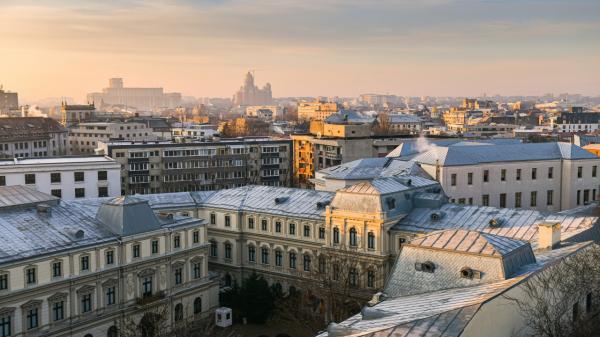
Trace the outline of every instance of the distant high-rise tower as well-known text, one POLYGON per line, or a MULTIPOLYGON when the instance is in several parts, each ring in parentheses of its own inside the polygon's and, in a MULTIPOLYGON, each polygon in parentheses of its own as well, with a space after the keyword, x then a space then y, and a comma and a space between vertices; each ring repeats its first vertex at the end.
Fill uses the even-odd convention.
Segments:
POLYGON ((244 84, 234 95, 233 100, 235 105, 268 105, 272 103, 272 94, 271 87, 270 83, 266 83, 264 87, 261 89, 254 84, 254 78, 252 74, 248 72, 245 77, 244 84))

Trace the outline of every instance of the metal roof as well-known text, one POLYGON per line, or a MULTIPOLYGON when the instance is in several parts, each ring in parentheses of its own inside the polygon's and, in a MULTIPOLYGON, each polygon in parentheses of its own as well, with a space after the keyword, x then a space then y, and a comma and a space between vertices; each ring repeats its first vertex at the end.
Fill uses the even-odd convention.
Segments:
POLYGON ((33 188, 21 185, 15 185, 13 186, 0 186, 0 209, 3 209, 13 207, 20 207, 29 206, 34 204, 45 203, 55 204, 61 199, 41 192, 40 192, 33 188))
POLYGON ((331 115, 325 119, 325 123, 336 124, 348 124, 352 123, 359 124, 369 124, 374 122, 377 117, 360 112, 353 110, 340 110, 340 111, 331 115))
POLYGON ((122 196, 107 200, 99 207, 95 218, 109 228, 115 234, 122 236, 137 234, 151 231, 159 229, 161 226, 160 222, 148 203, 148 201, 134 197, 128 196, 122 196))
POLYGON ((392 230, 416 232, 420 233, 450 229, 464 229, 493 234, 530 242, 534 249, 537 245, 538 224, 543 223, 561 223, 562 238, 565 239, 577 235, 593 227, 598 220, 598 216, 570 212, 550 213, 533 210, 490 207, 452 204, 448 203, 438 209, 416 208, 392 227, 392 230), (432 213, 442 214, 441 219, 435 221, 431 218, 432 213), (495 221, 498 225, 490 225, 491 220, 495 221))
POLYGON ((376 195, 395 193, 421 187, 437 185, 439 184, 438 182, 418 176, 404 176, 400 177, 393 177, 379 178, 366 182, 362 182, 342 189, 343 192, 362 194, 367 194, 376 195))
POLYGON ((325 179, 348 180, 357 180, 372 179, 380 177, 387 177, 403 175, 418 175, 424 177, 429 177, 425 171, 419 167, 416 162, 401 160, 397 158, 383 157, 377 157, 375 158, 367 158, 355 160, 350 162, 320 170, 318 173, 322 174, 325 179))
POLYGON ((581 159, 598 159, 597 156, 573 144, 561 142, 554 142, 552 143, 532 143, 501 145, 490 146, 484 145, 434 147, 429 150, 414 157, 413 161, 425 164, 449 166, 476 165, 482 163, 520 161, 532 161, 545 160, 568 159, 572 160, 581 159))
POLYGON ((482 255, 501 257, 506 255, 523 246, 529 245, 528 242, 513 239, 506 237, 481 232, 462 229, 451 229, 447 230, 437 231, 417 238, 410 241, 409 245, 418 247, 431 248, 482 255))

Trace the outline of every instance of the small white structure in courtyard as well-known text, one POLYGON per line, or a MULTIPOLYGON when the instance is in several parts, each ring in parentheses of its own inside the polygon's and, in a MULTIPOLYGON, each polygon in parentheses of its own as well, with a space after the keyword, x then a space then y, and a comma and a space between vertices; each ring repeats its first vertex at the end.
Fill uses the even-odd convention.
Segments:
POLYGON ((230 308, 225 307, 221 307, 216 309, 215 313, 216 325, 220 327, 228 327, 232 325, 232 309, 230 308))

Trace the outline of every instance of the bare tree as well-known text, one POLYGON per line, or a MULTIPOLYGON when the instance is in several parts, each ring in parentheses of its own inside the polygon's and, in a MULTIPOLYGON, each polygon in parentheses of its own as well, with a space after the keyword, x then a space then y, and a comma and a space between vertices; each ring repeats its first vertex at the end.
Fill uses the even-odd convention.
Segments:
POLYGON ((515 332, 515 336, 553 337, 574 337, 593 336, 600 331, 600 306, 597 302, 600 298, 600 247, 595 244, 573 255, 563 259, 558 263, 536 273, 521 285, 523 296, 512 296, 504 295, 505 298, 516 304, 525 320, 525 329, 515 332))

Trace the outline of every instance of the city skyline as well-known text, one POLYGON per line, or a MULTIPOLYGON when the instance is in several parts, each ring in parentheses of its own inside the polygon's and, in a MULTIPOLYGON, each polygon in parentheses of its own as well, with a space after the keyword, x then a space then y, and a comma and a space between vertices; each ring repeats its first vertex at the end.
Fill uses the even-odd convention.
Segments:
POLYGON ((0 36, 3 46, 0 68, 1 82, 6 90, 17 91, 24 100, 69 96, 84 102, 86 93, 103 88, 109 77, 124 77, 132 86, 157 87, 195 97, 232 97, 248 70, 255 70, 258 83, 272 83, 274 97, 299 96, 354 96, 368 92, 385 93, 414 96, 476 96, 482 93, 508 95, 537 95, 566 92, 595 96, 600 94, 599 24, 594 16, 600 8, 600 3, 592 1, 472 1, 431 0, 419 3, 384 1, 373 6, 369 2, 336 0, 298 3, 267 1, 164 1, 149 3, 137 1, 111 2, 101 4, 63 0, 58 2, 9 0, 0 5, 0 36))

